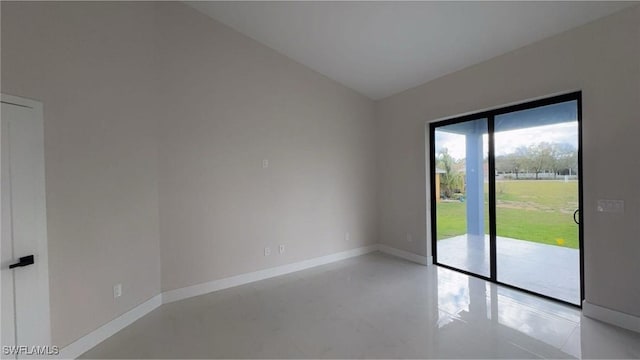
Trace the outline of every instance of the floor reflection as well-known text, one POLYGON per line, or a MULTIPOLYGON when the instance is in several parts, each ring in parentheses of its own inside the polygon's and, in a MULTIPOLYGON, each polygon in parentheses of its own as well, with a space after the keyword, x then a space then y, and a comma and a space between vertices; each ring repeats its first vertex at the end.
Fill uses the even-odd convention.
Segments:
POLYGON ((570 357, 583 358, 612 356, 613 347, 612 342, 618 344, 617 353, 627 357, 637 358, 640 354, 640 335, 626 330, 602 324, 598 322, 581 316, 580 310, 566 305, 533 296, 444 268, 436 266, 438 308, 441 312, 439 323, 443 329, 448 326, 458 326, 462 323, 468 327, 467 332, 480 339, 493 340, 488 334, 497 334, 533 356, 552 357, 570 357))
POLYGON ((561 358, 584 357, 611 358, 640 358, 640 335, 582 317, 578 309, 543 299, 436 266, 423 266, 379 253, 375 253, 163 305, 84 354, 84 358, 521 358, 561 358))
MULTIPOLYGON (((437 268, 438 286, 438 306, 443 312, 469 324, 499 331, 516 331, 529 337, 547 344, 557 349, 561 349, 573 332, 579 325, 579 311, 575 310, 574 321, 555 314, 550 303, 546 310, 531 307, 518 301, 517 297, 511 297, 509 293, 503 292, 499 293, 497 285, 443 268, 437 268)), ((569 309, 562 309, 565 313, 572 311, 569 309)))

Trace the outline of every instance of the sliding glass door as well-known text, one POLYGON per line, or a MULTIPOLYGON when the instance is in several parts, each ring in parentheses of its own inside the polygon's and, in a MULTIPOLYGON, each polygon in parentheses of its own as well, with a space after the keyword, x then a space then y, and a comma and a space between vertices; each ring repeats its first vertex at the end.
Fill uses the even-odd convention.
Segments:
POLYGON ((582 245, 580 219, 581 190, 580 165, 580 93, 572 93, 430 124, 431 206, 432 250, 436 264, 499 283, 579 306, 582 299, 582 245))
POLYGON ((438 259, 441 264, 490 278, 490 271, 488 213, 488 188, 484 185, 488 178, 488 130, 486 117, 437 127, 435 131, 435 190, 437 194, 435 198, 437 212, 436 221, 436 232, 438 259))

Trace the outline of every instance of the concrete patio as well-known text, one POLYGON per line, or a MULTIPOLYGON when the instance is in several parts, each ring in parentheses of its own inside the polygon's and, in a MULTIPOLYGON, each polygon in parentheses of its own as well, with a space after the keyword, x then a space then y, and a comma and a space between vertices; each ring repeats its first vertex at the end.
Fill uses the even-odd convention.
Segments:
MULTIPOLYGON (((498 281, 542 294, 575 304, 580 304, 580 270, 579 250, 502 237, 497 237, 497 277, 498 281)), ((439 263, 489 277, 489 236, 479 237, 463 235, 437 241, 437 257, 439 263)))

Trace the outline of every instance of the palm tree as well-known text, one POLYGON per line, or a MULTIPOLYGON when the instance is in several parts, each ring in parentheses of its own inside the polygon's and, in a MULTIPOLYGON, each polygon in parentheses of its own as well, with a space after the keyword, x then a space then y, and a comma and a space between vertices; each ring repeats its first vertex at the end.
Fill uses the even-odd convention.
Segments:
POLYGON ((441 181, 440 179, 441 188, 444 193, 445 198, 451 198, 456 190, 461 190, 463 186, 463 177, 461 173, 457 168, 459 161, 455 160, 448 152, 448 148, 442 148, 438 154, 437 159, 437 165, 445 171, 441 175, 441 181))

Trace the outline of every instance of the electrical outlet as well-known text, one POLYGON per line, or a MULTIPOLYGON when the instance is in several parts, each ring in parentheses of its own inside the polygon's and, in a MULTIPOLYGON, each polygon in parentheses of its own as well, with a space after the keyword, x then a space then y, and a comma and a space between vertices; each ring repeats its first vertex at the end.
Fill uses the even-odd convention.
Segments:
POLYGON ((262 167, 264 168, 268 168, 269 166, 269 161, 268 159, 264 159, 262 162, 262 167))
POLYGON ((622 200, 602 200, 602 199, 597 201, 597 211, 599 212, 618 213, 624 213, 624 201, 622 200))
POLYGON ((350 233, 348 232, 346 232, 344 236, 345 241, 350 241, 350 233))
POLYGON ((283 245, 279 245, 279 253, 282 254, 285 252, 285 246, 283 245))
POLYGON ((408 242, 413 242, 413 238, 411 233, 407 233, 406 236, 407 243, 408 242))
POLYGON ((122 296, 122 284, 119 283, 113 286, 113 296, 114 298, 118 298, 118 297, 122 296))
POLYGON ((271 253, 270 247, 265 247, 264 250, 264 256, 269 256, 271 253))

